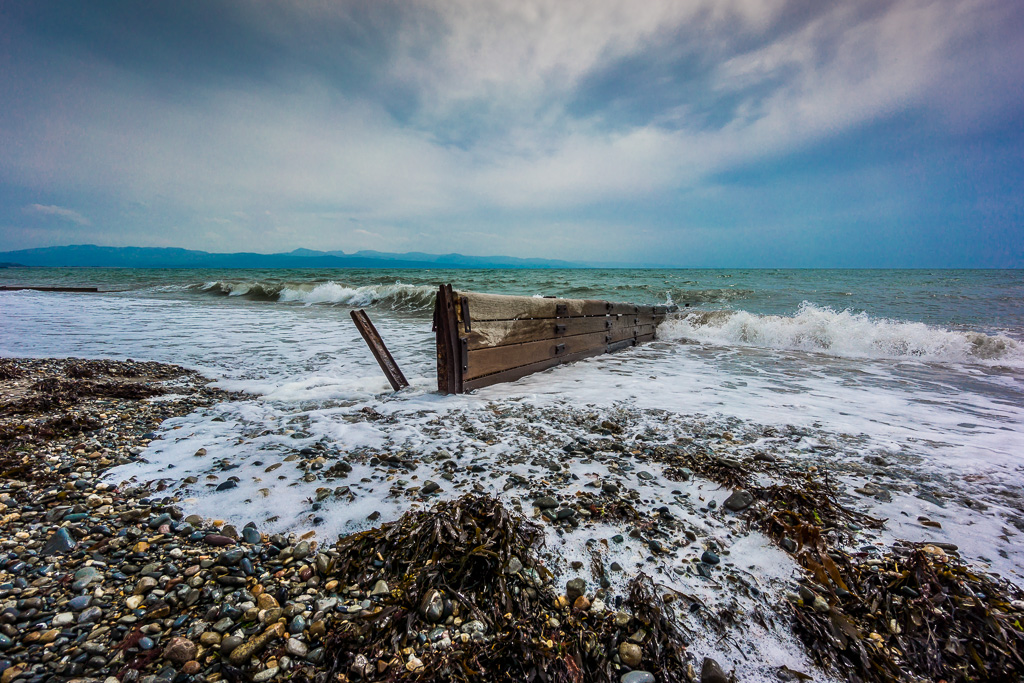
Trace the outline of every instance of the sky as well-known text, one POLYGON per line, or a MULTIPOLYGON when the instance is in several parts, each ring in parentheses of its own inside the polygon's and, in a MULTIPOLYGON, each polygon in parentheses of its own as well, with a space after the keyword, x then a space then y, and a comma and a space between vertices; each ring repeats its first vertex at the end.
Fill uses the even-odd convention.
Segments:
POLYGON ((65 2, 0 0, 0 250, 86 243, 271 253, 293 249, 415 251, 709 267, 1024 267, 1024 3, 1019 0, 647 0, 458 0, 65 2))

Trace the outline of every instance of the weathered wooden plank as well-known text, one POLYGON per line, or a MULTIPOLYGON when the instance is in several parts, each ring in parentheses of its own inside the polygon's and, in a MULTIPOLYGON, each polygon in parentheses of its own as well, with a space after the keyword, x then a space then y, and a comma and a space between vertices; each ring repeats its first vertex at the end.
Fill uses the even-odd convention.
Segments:
POLYGON ((663 320, 664 316, 644 315, 623 315, 619 316, 598 316, 557 319, 531 319, 523 320, 472 322, 472 329, 466 334, 469 352, 479 349, 498 347, 527 342, 561 338, 604 331, 615 331, 640 325, 656 325, 663 320))
POLYGON ((506 370, 475 379, 467 379, 464 384, 464 390, 468 391, 500 383, 513 381, 534 373, 539 372, 563 364, 605 354, 606 346, 602 346, 561 357, 549 358, 535 363, 506 370))
POLYGON ((478 322, 500 320, 540 319, 644 313, 651 314, 654 307, 594 300, 570 299, 554 299, 531 297, 498 295, 459 291, 458 295, 466 297, 470 316, 474 324, 478 322))
POLYGON ((653 333, 622 340, 603 346, 563 356, 558 356, 515 368, 473 379, 467 379, 464 384, 464 390, 468 391, 500 383, 514 381, 526 376, 560 365, 610 353, 651 341, 654 337, 653 333))
POLYGON ((380 335, 364 310, 360 309, 351 311, 351 316, 358 330, 370 349, 392 387, 396 391, 410 385, 384 343, 380 335))
POLYGON ((648 333, 641 334, 631 339, 625 339, 609 344, 607 348, 607 353, 613 353, 620 350, 645 343, 654 339, 655 335, 652 331, 648 333))
POLYGON ((559 356, 566 356, 596 348, 604 348, 609 344, 643 335, 653 334, 655 328, 654 324, 650 324, 588 334, 570 336, 560 339, 545 340, 469 351, 467 366, 463 377, 468 380, 525 365, 531 364, 559 356))

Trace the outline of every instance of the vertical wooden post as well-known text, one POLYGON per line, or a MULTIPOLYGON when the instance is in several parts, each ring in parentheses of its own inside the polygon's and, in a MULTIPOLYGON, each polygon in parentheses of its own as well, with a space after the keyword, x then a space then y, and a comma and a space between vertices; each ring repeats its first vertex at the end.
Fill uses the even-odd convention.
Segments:
POLYGON ((463 375, 465 351, 463 341, 459 336, 457 310, 450 285, 441 285, 435 303, 435 321, 438 389, 440 393, 453 394, 463 393, 463 375))

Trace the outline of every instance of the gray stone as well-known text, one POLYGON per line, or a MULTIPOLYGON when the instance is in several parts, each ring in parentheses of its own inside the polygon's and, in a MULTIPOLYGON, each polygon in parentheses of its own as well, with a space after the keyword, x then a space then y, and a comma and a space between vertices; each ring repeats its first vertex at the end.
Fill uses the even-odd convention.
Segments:
POLYGON ((709 565, 716 565, 721 561, 717 554, 709 550, 702 552, 701 561, 709 565))
POLYGON ((308 646, 301 641, 295 638, 289 638, 286 643, 286 651, 293 656, 304 659, 308 652, 308 646))
POLYGON ((558 501, 554 497, 550 496, 542 496, 534 501, 534 505, 542 510, 546 509, 558 507, 558 501))
POLYGON ((586 590, 586 583, 584 579, 580 578, 575 578, 567 582, 566 587, 566 595, 570 603, 572 603, 579 597, 585 594, 586 590))
POLYGON ((257 544, 261 542, 261 534, 254 527, 244 527, 242 531, 242 537, 245 542, 251 544, 257 544))
POLYGON ((92 598, 88 595, 81 595, 73 598, 68 602, 68 607, 74 611, 80 611, 89 606, 92 598))
POLYGON ((649 672, 641 670, 636 670, 627 673, 620 677, 620 683, 655 683, 656 680, 653 674, 649 672))
POLYGON ((391 591, 386 581, 382 580, 378 580, 375 584, 373 589, 370 594, 371 596, 386 595, 391 591))
POLYGON ((725 673, 717 662, 713 659, 705 657, 702 666, 700 679, 701 683, 729 683, 730 679, 725 673))
POLYGON ((427 480, 422 486, 421 491, 424 494, 429 494, 434 493, 441 490, 441 488, 436 482, 427 480))
POLYGON ((225 638, 221 641, 220 647, 222 654, 229 654, 244 642, 242 637, 233 635, 225 638))
POLYGON ((212 629, 217 632, 222 634, 228 631, 232 628, 234 624, 234 620, 228 617, 223 617, 216 622, 212 625, 212 629))
POLYGON ((66 553, 75 549, 77 543, 71 536, 66 528, 59 528, 46 542, 40 552, 43 557, 61 553, 66 553))
POLYGON ((264 683, 274 678, 279 673, 279 667, 275 666, 263 670, 253 676, 251 680, 255 683, 264 683))
POLYGON ((749 507, 753 502, 753 496, 748 491, 742 490, 738 490, 733 493, 724 501, 723 506, 727 509, 734 512, 739 512, 744 510, 749 507))
POLYGON ((52 619, 51 626, 55 628, 61 628, 73 624, 75 620, 74 615, 70 612, 56 614, 52 619))
POLYGON ((102 618, 103 613, 101 608, 94 606, 92 606, 81 612, 77 620, 79 624, 93 623, 102 618))

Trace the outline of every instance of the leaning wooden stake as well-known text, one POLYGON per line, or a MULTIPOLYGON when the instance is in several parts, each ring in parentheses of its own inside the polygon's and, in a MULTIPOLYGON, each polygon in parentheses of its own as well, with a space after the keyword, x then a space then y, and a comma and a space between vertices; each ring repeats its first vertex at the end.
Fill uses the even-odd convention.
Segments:
POLYGON ((370 349, 394 390, 398 390, 409 385, 407 380, 388 350, 379 334, 363 309, 351 311, 351 316, 358 330, 370 349))

